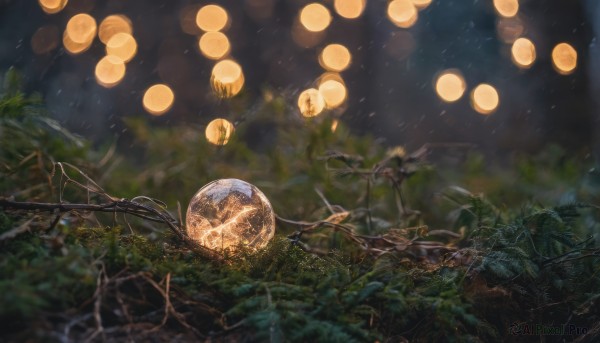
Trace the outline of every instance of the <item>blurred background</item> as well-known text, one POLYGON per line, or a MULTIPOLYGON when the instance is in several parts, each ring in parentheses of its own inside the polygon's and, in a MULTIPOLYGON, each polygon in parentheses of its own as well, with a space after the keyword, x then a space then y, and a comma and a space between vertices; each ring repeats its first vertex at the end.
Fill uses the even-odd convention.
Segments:
MULTIPOLYGON (((412 150, 427 142, 471 142, 487 153, 500 156, 513 151, 537 152, 553 142, 570 151, 598 156, 600 149, 599 129, 600 49, 596 37, 600 29, 600 2, 593 0, 472 0, 329 0, 325 1, 273 0, 186 1, 0 0, 0 71, 13 66, 22 73, 27 92, 41 92, 52 116, 75 132, 96 142, 126 135, 123 117, 144 117, 157 126, 183 122, 206 132, 206 139, 224 145, 236 125, 251 120, 259 105, 280 97, 295 117, 332 117, 348 125, 353 132, 375 136, 387 145, 403 144, 412 150)), ((265 124, 251 139, 267 139, 274 128, 265 124)))

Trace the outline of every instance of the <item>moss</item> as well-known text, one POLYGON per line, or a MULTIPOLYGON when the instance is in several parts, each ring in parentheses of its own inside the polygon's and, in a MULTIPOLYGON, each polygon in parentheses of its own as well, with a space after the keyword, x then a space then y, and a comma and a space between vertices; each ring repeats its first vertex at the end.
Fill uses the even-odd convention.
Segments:
MULTIPOLYGON (((304 235, 301 241, 323 252, 317 256, 287 238, 298 226, 279 224, 276 237, 263 249, 224 255, 222 260, 209 259, 186 248, 178 238, 160 224, 106 215, 66 214, 52 227, 53 215, 1 209, 0 214, 0 235, 29 222, 27 231, 0 241, 0 319, 3 323, 0 340, 12 341, 86 340, 102 334, 106 340, 160 340, 287 341, 308 342, 416 341, 483 342, 513 340, 509 329, 514 322, 547 325, 567 322, 590 329, 599 321, 600 275, 597 260, 597 244, 589 236, 598 233, 598 212, 582 202, 596 199, 595 173, 584 174, 590 166, 556 148, 536 157, 520 156, 514 170, 497 170, 480 155, 473 154, 456 170, 391 162, 371 137, 353 137, 341 123, 333 134, 330 120, 317 118, 306 123, 290 116, 281 98, 275 98, 257 111, 257 119, 277 134, 251 145, 243 140, 255 136, 257 128, 240 124, 236 137, 224 147, 213 147, 201 139, 201 131, 188 126, 155 127, 140 119, 127 119, 136 153, 114 157, 106 170, 86 169, 92 175, 102 175, 102 185, 112 196, 131 198, 141 194, 164 200, 172 209, 210 179, 240 177, 257 185, 267 194, 279 216, 306 221, 328 218, 332 209, 349 211, 343 224, 356 232, 406 240, 389 250, 381 240, 366 249, 340 232, 325 227, 304 235), (370 170, 380 163, 396 174, 400 167, 411 168, 403 185, 408 208, 421 211, 421 215, 401 216, 389 178, 371 179, 370 207, 373 224, 369 225, 366 210, 366 179, 355 170, 370 170), (332 152, 362 156, 364 161, 324 161, 332 152), (427 236, 428 229, 411 225, 429 225, 429 230, 450 228, 455 237, 427 236), (411 240, 441 244, 443 249, 430 249, 405 243, 411 240)), ((23 93, 5 91, 0 109, 0 131, 12 130, 14 135, 1 152, 0 196, 18 195, 19 199, 56 201, 57 179, 48 174, 51 161, 61 160, 89 167, 97 154, 66 131, 48 126, 23 93), (32 127, 36 134, 26 135, 32 127)), ((87 201, 87 193, 73 186, 64 195, 68 201, 87 201)))

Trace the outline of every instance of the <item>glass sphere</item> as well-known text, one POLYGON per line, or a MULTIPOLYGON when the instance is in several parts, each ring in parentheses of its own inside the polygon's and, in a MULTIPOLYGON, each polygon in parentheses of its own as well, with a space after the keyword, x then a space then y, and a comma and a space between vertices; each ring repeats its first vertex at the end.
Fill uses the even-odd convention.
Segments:
POLYGON ((193 196, 187 209, 186 222, 187 232, 190 238, 207 248, 220 251, 228 248, 232 250, 241 245, 254 249, 264 247, 274 235, 275 227, 275 216, 271 204, 265 195, 256 187, 244 181, 236 179, 221 179, 211 182, 204 186, 193 196))

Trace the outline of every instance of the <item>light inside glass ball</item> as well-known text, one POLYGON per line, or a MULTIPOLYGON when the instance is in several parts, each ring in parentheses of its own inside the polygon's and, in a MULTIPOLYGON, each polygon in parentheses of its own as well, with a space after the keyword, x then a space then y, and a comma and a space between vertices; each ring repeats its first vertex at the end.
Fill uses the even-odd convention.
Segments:
POLYGON ((186 218, 186 224, 188 236, 203 246, 214 250, 221 251, 228 248, 234 250, 240 245, 253 249, 264 247, 273 238, 275 229, 275 216, 271 204, 265 195, 256 187, 244 181, 236 179, 219 179, 204 186, 193 196, 188 207, 186 218))

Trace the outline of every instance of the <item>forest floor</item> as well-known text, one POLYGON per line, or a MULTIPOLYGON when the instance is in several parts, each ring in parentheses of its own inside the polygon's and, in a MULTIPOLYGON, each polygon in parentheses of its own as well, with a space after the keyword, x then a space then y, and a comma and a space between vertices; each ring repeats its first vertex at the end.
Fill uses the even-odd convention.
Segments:
POLYGON ((535 156, 515 154, 503 166, 488 160, 474 148, 462 145, 428 145, 411 153, 400 147, 385 149, 371 137, 355 137, 340 123, 334 133, 331 119, 319 118, 307 121, 291 116, 282 99, 267 101, 251 120, 237 126, 235 136, 223 147, 207 144, 200 129, 187 125, 160 126, 138 118, 125 118, 129 134, 127 150, 116 141, 93 147, 45 115, 41 101, 8 86, 0 99, 0 342, 38 341, 249 342, 259 341, 328 342, 538 342, 597 342, 600 335, 600 281, 599 210, 600 173, 587 155, 550 147, 535 156), (238 178, 254 184, 268 196, 278 217, 275 237, 266 247, 253 251, 241 247, 235 251, 209 251, 187 238, 181 214, 194 193, 207 182, 222 178, 238 178), (270 127, 272 134, 260 136, 260 127, 270 127))

